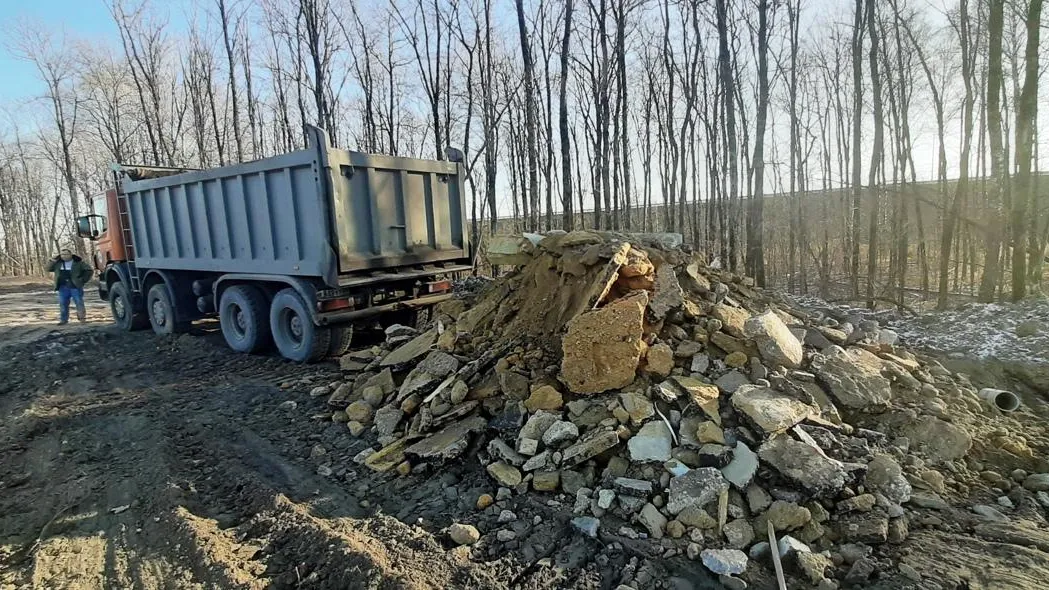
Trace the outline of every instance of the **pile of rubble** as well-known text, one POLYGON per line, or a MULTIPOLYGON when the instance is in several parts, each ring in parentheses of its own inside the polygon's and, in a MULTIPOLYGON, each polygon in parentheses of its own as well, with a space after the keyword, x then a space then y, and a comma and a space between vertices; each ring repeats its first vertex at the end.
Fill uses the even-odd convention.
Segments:
MULTIPOLYGON (((1032 450, 1045 443, 1020 436, 1017 420, 984 401, 965 377, 898 347, 897 334, 869 320, 852 325, 787 307, 742 277, 707 268, 672 235, 624 235, 578 231, 496 241, 492 261, 518 267, 471 297, 442 304, 426 332, 399 325, 387 329, 385 344, 347 354, 340 363, 347 380, 311 392, 327 397, 335 422, 345 422, 352 436, 375 437, 376 444, 355 458, 375 471, 420 477, 447 461, 479 461, 493 482, 493 493, 477 498, 478 510, 501 514, 491 542, 512 544, 515 533, 500 506, 513 495, 542 494, 548 506, 562 506, 580 533, 607 541, 648 539, 665 558, 680 554, 701 562, 728 587, 745 588, 748 580, 768 579, 774 553, 782 559, 792 587, 861 584, 887 570, 917 582, 922 576, 893 553, 915 526, 943 526, 940 510, 954 510, 947 499, 1001 495, 994 503, 974 506, 970 515, 993 523, 1017 516, 1042 524, 1049 501, 1049 465, 1032 450)), ((454 544, 474 544, 482 535, 470 524, 456 524, 447 531, 454 544)))

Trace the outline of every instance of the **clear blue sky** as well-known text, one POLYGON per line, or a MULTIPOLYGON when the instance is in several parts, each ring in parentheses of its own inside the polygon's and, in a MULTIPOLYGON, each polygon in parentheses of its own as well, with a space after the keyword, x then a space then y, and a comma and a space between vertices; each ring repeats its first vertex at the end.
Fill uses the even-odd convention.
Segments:
POLYGON ((58 32, 63 30, 74 37, 96 39, 117 39, 118 32, 110 15, 107 0, 0 0, 0 104, 31 98, 41 93, 42 86, 32 65, 22 61, 12 55, 8 46, 19 22, 26 20, 42 23, 47 29, 58 32))

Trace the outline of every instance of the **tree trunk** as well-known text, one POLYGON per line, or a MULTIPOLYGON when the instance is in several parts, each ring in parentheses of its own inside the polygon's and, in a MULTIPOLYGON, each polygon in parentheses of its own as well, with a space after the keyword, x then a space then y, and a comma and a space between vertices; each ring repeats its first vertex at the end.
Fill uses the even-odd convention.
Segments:
POLYGON ((753 163, 754 175, 754 186, 747 219, 746 272, 754 278, 758 286, 766 285, 763 237, 764 182, 764 141, 769 101, 768 58, 769 33, 768 20, 769 0, 758 0, 758 37, 757 41, 758 53, 758 95, 753 163))

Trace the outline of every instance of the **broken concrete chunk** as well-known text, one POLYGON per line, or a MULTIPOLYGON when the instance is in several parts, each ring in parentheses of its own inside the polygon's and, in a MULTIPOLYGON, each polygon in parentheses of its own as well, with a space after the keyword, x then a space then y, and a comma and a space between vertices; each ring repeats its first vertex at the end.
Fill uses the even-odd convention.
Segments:
POLYGON ((469 434, 484 429, 488 422, 482 417, 474 416, 447 426, 440 431, 426 438, 416 442, 405 449, 405 455, 421 459, 434 459, 445 460, 457 457, 465 450, 469 442, 469 434))
POLYGON ((729 485, 718 469, 710 467, 705 467, 692 470, 685 474, 671 479, 669 486, 669 497, 667 508, 669 512, 676 515, 688 507, 700 508, 717 499, 723 491, 727 490, 729 485))
POLYGON ((864 481, 865 488, 871 491, 880 493, 893 502, 900 504, 909 502, 912 491, 912 486, 903 474, 902 469, 896 461, 889 455, 882 454, 874 457, 868 465, 864 481))
POLYGON ((803 349, 801 344, 792 332, 774 312, 770 311, 750 318, 744 324, 744 335, 756 341, 760 357, 772 367, 779 366, 790 368, 799 368, 803 360, 803 349))
POLYGON ((741 574, 746 570, 748 563, 748 558, 746 554, 739 550, 735 549, 704 549, 700 554, 703 564, 707 569, 716 574, 728 576, 741 574))
POLYGON ((631 437, 627 443, 630 454, 631 460, 637 462, 646 462, 653 461, 664 462, 671 458, 672 435, 666 424, 661 421, 652 421, 645 424, 638 433, 631 437))
POLYGON ((562 457, 562 467, 571 467, 588 460, 617 445, 620 440, 616 432, 611 430, 596 430, 589 432, 579 441, 564 450, 562 457))
POLYGON ((844 349, 834 346, 813 358, 812 365, 821 381, 826 385, 837 402, 849 408, 867 411, 880 411, 887 407, 892 397, 890 382, 881 373, 883 361, 868 351, 857 348, 844 349))
POLYGON ((750 383, 748 378, 736 370, 732 370, 723 375, 715 381, 715 385, 722 391, 729 393, 734 393, 741 387, 750 383))
POLYGON ((911 449, 923 454, 931 464, 938 464, 962 458, 967 454, 972 445, 972 439, 967 431, 956 425, 932 416, 925 415, 901 428, 901 434, 910 440, 911 449))
POLYGON ((720 303, 711 308, 710 315, 722 322, 722 329, 733 337, 741 339, 746 338, 744 327, 746 322, 751 316, 747 310, 720 303))
POLYGON ((534 413, 521 428, 518 434, 518 440, 526 439, 541 440, 546 431, 551 425, 560 420, 562 414, 539 410, 534 413))
POLYGON ((574 423, 567 421, 557 421, 550 426, 543 435, 542 440, 547 447, 556 448, 567 442, 574 441, 579 435, 579 428, 574 423))
POLYGON ((525 463, 525 458, 511 447, 506 442, 499 438, 494 438, 489 443, 487 447, 488 452, 492 457, 506 462, 515 466, 520 466, 525 463))
POLYGON ((644 314, 648 301, 647 292, 643 291, 613 302, 602 308, 581 314, 569 322, 562 342, 563 358, 561 367, 563 378, 572 392, 583 394, 592 394, 623 387, 633 382, 643 346, 641 339, 643 330, 644 314))
POLYGON ((385 357, 384 357, 379 366, 386 367, 390 367, 396 369, 406 366, 430 351, 438 336, 437 329, 431 329, 417 336, 407 343, 398 348, 385 357))
POLYGON ((664 262, 656 271, 655 292, 648 304, 649 313, 652 320, 657 322, 665 318, 669 311, 680 308, 683 302, 683 292, 676 275, 673 265, 664 262))
POLYGON ((813 412, 813 408, 807 404, 797 399, 769 388, 752 385, 742 385, 732 396, 731 403, 736 410, 746 415, 754 425, 761 429, 765 433, 774 433, 783 431, 799 423, 813 412))
POLYGON ((653 491, 653 487, 652 483, 646 480, 642 480, 624 477, 618 477, 613 480, 613 487, 619 494, 627 496, 642 498, 648 498, 653 491))
POLYGON ((795 441, 785 436, 778 436, 767 442, 759 449, 758 455, 762 461, 768 464, 789 480, 804 488, 810 493, 819 496, 834 495, 844 487, 846 474, 843 464, 825 456, 820 450, 802 442, 795 441))
POLYGON ((668 521, 662 514, 657 507, 650 503, 646 503, 642 509, 638 517, 638 522, 647 528, 650 535, 656 539, 662 539, 664 530, 668 521))
POLYGON ((517 468, 502 461, 498 461, 488 465, 486 469, 490 476, 498 483, 502 486, 510 488, 516 487, 522 480, 521 472, 517 468))

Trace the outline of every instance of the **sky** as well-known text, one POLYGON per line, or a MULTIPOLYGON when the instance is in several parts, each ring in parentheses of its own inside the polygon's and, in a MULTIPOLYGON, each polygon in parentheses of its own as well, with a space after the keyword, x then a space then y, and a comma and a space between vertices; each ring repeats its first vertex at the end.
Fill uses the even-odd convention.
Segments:
POLYGON ((110 14, 106 0, 0 0, 0 79, 0 104, 31 98, 40 94, 43 88, 32 65, 13 56, 10 47, 19 24, 26 21, 40 23, 50 30, 63 31, 75 37, 88 38, 115 38, 118 33, 110 14))

